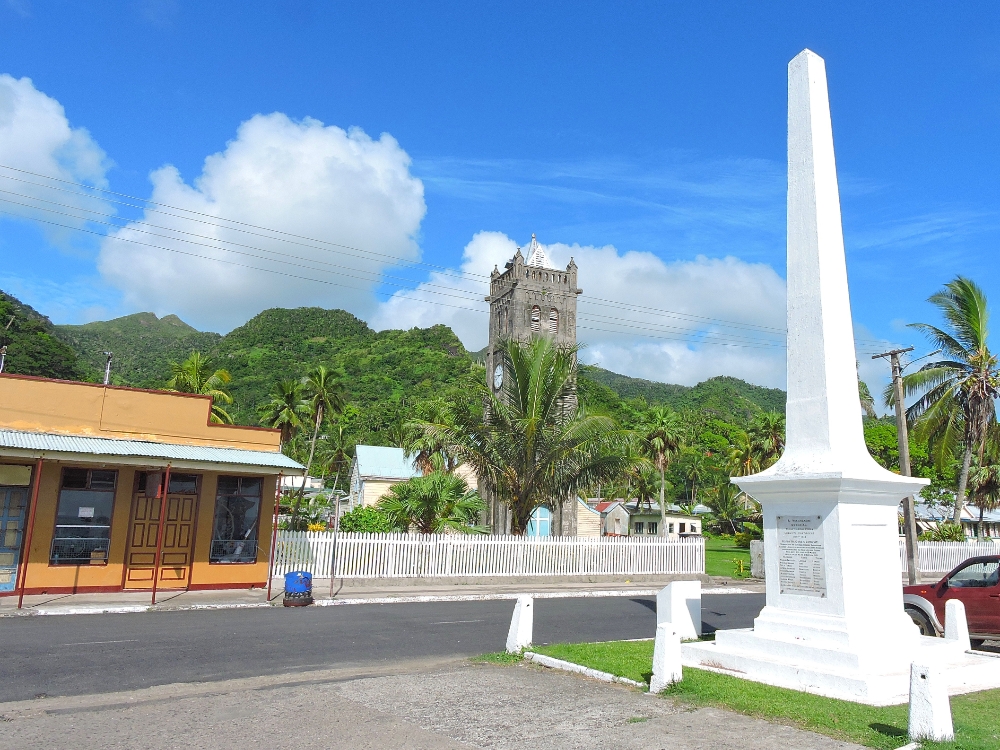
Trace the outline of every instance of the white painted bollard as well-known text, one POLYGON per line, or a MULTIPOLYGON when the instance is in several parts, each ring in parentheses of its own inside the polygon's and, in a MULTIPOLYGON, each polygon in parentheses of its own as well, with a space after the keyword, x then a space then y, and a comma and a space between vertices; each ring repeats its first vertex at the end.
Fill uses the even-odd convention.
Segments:
POLYGON ((949 741, 955 739, 949 699, 944 675, 939 668, 920 665, 913 663, 911 667, 909 711, 909 738, 914 741, 924 740, 941 741, 949 741))
POLYGON ((657 693, 674 683, 682 680, 681 651, 681 638, 674 630, 670 623, 662 623, 657 626, 654 644, 653 667, 650 682, 650 693, 657 693))
POLYGON ((971 645, 964 603, 955 599, 947 601, 945 607, 945 640, 961 651, 967 651, 971 649, 971 645))
POLYGON ((674 581, 665 586, 657 595, 657 625, 664 623, 671 623, 674 631, 683 640, 700 638, 702 631, 701 606, 701 581, 674 581))
POLYGON ((529 595, 522 595, 517 598, 506 642, 506 652, 511 653, 517 653, 531 645, 533 634, 533 598, 529 595))

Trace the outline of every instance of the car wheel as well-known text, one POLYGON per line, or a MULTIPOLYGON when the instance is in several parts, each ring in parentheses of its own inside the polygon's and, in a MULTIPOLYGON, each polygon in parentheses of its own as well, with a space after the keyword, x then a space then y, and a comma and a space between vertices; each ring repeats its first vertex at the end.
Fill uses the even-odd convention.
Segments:
POLYGON ((921 635, 925 636, 934 637, 938 635, 931 620, 922 610, 917 607, 911 606, 905 606, 905 611, 911 618, 918 627, 921 635))

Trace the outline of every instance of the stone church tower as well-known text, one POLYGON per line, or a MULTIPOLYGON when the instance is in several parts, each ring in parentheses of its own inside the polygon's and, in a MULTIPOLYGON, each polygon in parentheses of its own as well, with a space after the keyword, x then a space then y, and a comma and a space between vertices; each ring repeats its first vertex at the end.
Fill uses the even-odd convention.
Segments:
MULTIPOLYGON (((583 292, 577 285, 577 267, 572 258, 565 269, 557 268, 548 258, 533 233, 526 260, 519 248, 502 273, 496 268, 492 271, 490 295, 485 298, 490 304, 489 341, 486 356, 488 385, 495 391, 499 391, 506 376, 498 349, 500 342, 506 340, 525 342, 536 336, 549 336, 556 345, 569 347, 577 344, 576 329, 577 295, 583 292)), ((576 535, 576 498, 553 511, 552 535, 576 535)), ((496 532, 503 533, 509 526, 504 507, 497 507, 491 502, 491 522, 496 532)))

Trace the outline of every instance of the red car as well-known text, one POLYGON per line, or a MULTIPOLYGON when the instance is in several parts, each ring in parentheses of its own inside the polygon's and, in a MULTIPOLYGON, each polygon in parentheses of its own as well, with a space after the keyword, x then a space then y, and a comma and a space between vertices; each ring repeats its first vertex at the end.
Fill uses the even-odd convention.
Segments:
POLYGON ((936 584, 913 585, 904 587, 904 607, 924 636, 940 636, 944 633, 945 604, 948 599, 958 599, 964 603, 973 648, 979 647, 985 639, 1000 640, 1000 556, 982 556, 968 559, 945 576, 936 584))

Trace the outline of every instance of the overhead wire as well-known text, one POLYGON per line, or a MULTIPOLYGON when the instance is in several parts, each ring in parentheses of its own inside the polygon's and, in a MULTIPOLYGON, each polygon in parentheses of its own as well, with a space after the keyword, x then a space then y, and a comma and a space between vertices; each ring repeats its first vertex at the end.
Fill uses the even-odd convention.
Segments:
MULTIPOLYGON (((37 211, 43 211, 90 223, 123 229, 163 239, 241 255, 270 263, 278 263, 315 272, 335 274, 360 281, 382 284, 406 291, 454 298, 470 302, 483 300, 478 292, 427 282, 414 282, 403 278, 223 239, 110 214, 11 191, 0 190, 0 193, 103 217, 110 222, 1 198, 4 202, 37 211), (138 228, 134 225, 146 226, 186 237, 170 236, 138 228), (226 245, 255 250, 266 255, 256 255, 231 248, 226 245), (198 242, 187 237, 197 237, 213 244, 198 242), (331 271, 314 265, 326 266, 341 270, 331 271), (344 270, 365 275, 354 276, 344 270), (124 227, 114 221, 125 222, 124 227), (396 283, 387 279, 409 283, 396 283)), ((290 243, 321 250, 329 250, 316 245, 327 245, 369 255, 432 268, 464 280, 470 276, 486 279, 485 275, 465 272, 455 273, 452 269, 312 238, 180 208, 32 172, 0 164, 0 168, 72 185, 78 189, 69 190, 0 174, 4 178, 43 188, 80 195, 80 187, 107 194, 131 199, 148 205, 134 205, 101 197, 102 200, 212 226, 288 243, 284 236, 317 244, 311 245, 296 241, 290 243), (276 237, 150 208, 150 204, 281 235, 276 237)), ((718 331, 696 331, 663 324, 612 317, 580 311, 584 321, 593 318, 598 325, 614 325, 644 332, 639 334, 593 326, 579 325, 581 329, 695 343, 758 348, 785 347, 783 342, 718 331), (673 336, 654 334, 676 332, 673 336)), ((297 279, 367 291, 371 289, 276 270, 180 250, 5 211, 0 213, 21 218, 30 218, 48 224, 113 240, 297 279)), ((585 306, 608 307, 636 312, 650 312, 695 323, 706 323, 773 336, 784 336, 784 329, 694 315, 601 298, 587 297, 580 300, 585 306)), ((486 314, 486 310, 444 303, 437 300, 420 300, 427 303, 486 314)), ((379 296, 391 298, 392 294, 376 291, 379 296)), ((89 199, 97 199, 92 195, 82 194, 89 199)))

